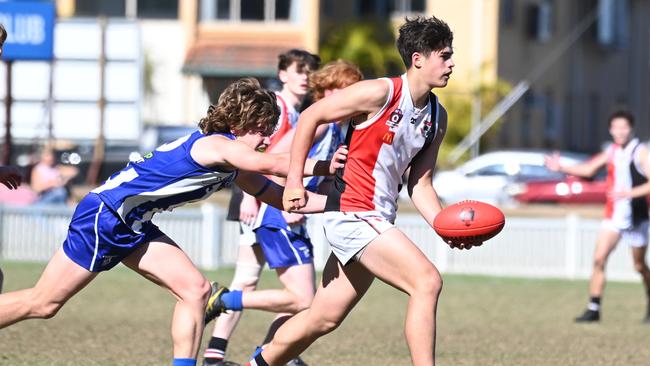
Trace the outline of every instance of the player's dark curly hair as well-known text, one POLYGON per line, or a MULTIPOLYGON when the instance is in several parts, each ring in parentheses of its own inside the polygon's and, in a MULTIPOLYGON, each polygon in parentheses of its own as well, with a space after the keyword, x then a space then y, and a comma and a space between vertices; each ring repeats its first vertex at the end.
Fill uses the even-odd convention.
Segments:
POLYGON ((401 57, 407 69, 412 66, 412 57, 413 53, 418 52, 427 56, 433 51, 440 50, 448 46, 451 47, 453 39, 453 34, 446 22, 433 16, 429 17, 418 16, 414 18, 405 18, 406 22, 400 27, 397 42, 397 47, 401 57))
POLYGON ((281 112, 277 105, 275 93, 262 88, 257 80, 253 78, 242 78, 229 85, 221 94, 216 105, 212 105, 208 108, 207 116, 201 119, 198 125, 201 131, 205 134, 213 132, 232 133, 236 135, 241 135, 251 132, 259 132, 266 136, 270 136, 274 131, 281 112))

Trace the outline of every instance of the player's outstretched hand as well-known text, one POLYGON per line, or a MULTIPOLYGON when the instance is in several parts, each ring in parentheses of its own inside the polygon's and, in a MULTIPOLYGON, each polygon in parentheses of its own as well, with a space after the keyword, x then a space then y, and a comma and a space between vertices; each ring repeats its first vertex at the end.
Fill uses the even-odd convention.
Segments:
POLYGON ((336 170, 344 167, 345 162, 347 158, 348 150, 346 145, 340 145, 335 152, 331 160, 330 161, 330 165, 329 170, 330 174, 335 174, 336 170))
POLYGON ((468 250, 472 248, 472 247, 476 247, 480 246, 484 243, 482 242, 467 243, 461 242, 456 242, 452 240, 447 240, 447 244, 453 249, 458 249, 463 250, 467 249, 468 250))
POLYGON ((20 185, 22 180, 22 176, 17 168, 13 166, 0 166, 0 182, 10 189, 16 189, 20 185))
POLYGON ((561 170, 560 157, 560 153, 556 151, 557 152, 553 152, 553 154, 544 156, 544 161, 545 165, 549 170, 553 171, 558 172, 561 170))

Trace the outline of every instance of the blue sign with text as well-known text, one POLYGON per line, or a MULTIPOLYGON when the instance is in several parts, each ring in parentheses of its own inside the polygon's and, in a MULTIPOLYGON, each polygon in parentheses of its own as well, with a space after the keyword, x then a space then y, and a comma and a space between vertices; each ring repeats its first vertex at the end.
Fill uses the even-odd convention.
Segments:
POLYGON ((53 35, 55 16, 55 6, 53 2, 0 1, 0 23, 7 29, 8 36, 3 49, 2 58, 9 60, 51 60, 53 57, 53 35))

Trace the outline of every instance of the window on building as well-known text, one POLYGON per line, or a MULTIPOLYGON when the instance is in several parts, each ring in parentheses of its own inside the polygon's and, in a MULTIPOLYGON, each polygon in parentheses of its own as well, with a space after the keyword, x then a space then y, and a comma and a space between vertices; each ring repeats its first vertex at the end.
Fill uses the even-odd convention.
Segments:
POLYGON ((598 5, 597 38, 598 43, 602 46, 619 49, 624 48, 627 44, 629 22, 629 17, 630 19, 628 0, 599 0, 598 5))
POLYGON ((553 21, 553 8, 551 0, 546 0, 536 4, 528 4, 526 11, 526 15, 527 19, 526 28, 527 35, 531 38, 540 42, 545 42, 549 41, 552 35, 553 21))
POLYGON ((178 18, 178 0, 75 0, 75 15, 93 17, 99 16, 116 17, 128 17, 167 19, 174 19, 178 18))
POLYGON ((358 14, 360 16, 369 16, 388 17, 392 15, 399 15, 415 13, 423 13, 426 9, 426 0, 359 0, 357 4, 358 14))
POLYGON ((81 16, 96 17, 96 16, 119 17, 124 17, 126 12, 126 0, 75 0, 75 16, 81 16))
POLYGON ((505 26, 509 26, 515 24, 515 4, 514 0, 502 0, 500 3, 500 17, 501 25, 505 26))
POLYGON ((283 20, 287 20, 290 18, 291 2, 290 0, 276 0, 275 3, 275 19, 283 20))
POLYGON ((199 11, 199 18, 203 21, 208 21, 219 20, 236 22, 241 21, 249 21, 270 22, 291 20, 291 16, 293 7, 297 6, 296 1, 286 0, 200 0, 199 11))
POLYGON ((263 21, 265 18, 265 0, 248 0, 241 3, 241 20, 263 21))
POLYGON ((173 19, 178 18, 178 0, 137 0, 137 18, 173 19))

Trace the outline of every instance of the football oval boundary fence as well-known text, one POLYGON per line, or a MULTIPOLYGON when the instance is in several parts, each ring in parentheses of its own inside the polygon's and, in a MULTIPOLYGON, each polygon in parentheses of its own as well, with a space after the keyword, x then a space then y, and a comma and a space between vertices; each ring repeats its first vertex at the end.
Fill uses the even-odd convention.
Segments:
MULTIPOLYGON (((396 225, 420 248, 442 273, 468 274, 519 277, 581 279, 588 278, 591 272, 593 251, 600 221, 572 214, 558 218, 507 217, 504 229, 498 236, 488 241, 482 246, 467 251, 451 250, 417 213, 398 214, 396 225)), ((233 266, 236 262, 239 239, 239 223, 225 220, 226 213, 223 208, 208 203, 197 207, 179 209, 154 216, 154 222, 182 248, 199 268, 206 269, 233 266)), ((73 208, 54 206, 21 207, 0 205, 0 260, 46 262, 61 245, 66 236, 73 208)), ((630 251, 626 244, 621 243, 619 248, 613 252, 607 266, 607 279, 627 281, 639 280, 639 276, 633 268, 630 251)), ((308 221, 308 227, 314 247, 315 264, 317 269, 322 269, 330 252, 319 215, 311 215, 308 221)))

